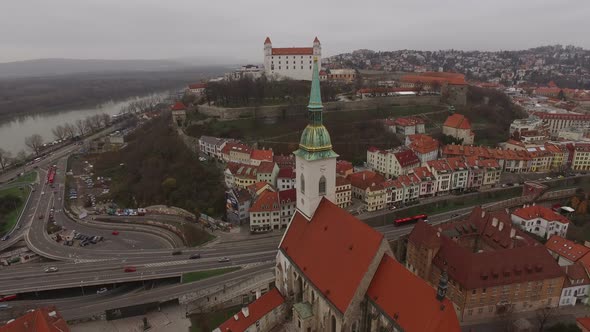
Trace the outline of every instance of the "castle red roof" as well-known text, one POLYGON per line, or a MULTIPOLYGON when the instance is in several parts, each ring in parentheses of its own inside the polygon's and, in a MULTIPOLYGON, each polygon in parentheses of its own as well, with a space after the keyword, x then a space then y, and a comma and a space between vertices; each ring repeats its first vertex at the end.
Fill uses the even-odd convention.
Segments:
POLYGON ((289 48, 272 48, 272 55, 313 55, 313 48, 309 47, 293 47, 289 48))
POLYGON ((315 42, 319 43, 320 43, 320 42, 317 36, 316 36, 314 40, 314 43, 317 43, 315 42))
POLYGON ((436 290, 404 267, 388 255, 384 255, 379 266, 367 291, 367 297, 387 315, 392 319, 405 331, 436 332, 459 332, 460 328, 453 304, 446 298, 441 302, 436 299, 436 290))
POLYGON ((514 211, 513 214, 525 220, 530 220, 538 218, 542 218, 548 221, 554 221, 559 222, 565 224, 569 223, 569 219, 555 212, 548 208, 538 205, 530 206, 525 208, 521 208, 514 211))
POLYGON ((249 327, 253 325, 260 319, 270 312, 284 303, 285 301, 280 292, 275 288, 274 288, 247 306, 248 317, 244 316, 244 310, 242 310, 217 327, 223 332, 243 332, 249 327))
POLYGON ((443 126, 459 129, 471 129, 471 126, 469 121, 465 116, 461 114, 456 113, 454 114, 449 116, 444 123, 443 126))
POLYGON ((280 249, 290 260, 322 294, 329 301, 342 313, 346 311, 361 281, 365 275, 379 248, 383 239, 383 235, 337 206, 324 197, 320 202, 311 220, 307 220, 300 212, 296 212, 280 245, 280 249))
POLYGON ((266 37, 264 44, 266 45, 267 44, 271 44, 271 41, 269 37, 266 37))
POLYGON ((186 110, 186 107, 182 102, 178 101, 171 107, 171 110, 186 110))

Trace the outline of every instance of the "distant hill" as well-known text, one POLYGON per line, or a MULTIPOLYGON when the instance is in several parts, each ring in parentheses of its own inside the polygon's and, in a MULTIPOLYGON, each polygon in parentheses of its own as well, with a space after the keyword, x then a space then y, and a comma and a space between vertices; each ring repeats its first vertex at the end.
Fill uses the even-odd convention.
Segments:
POLYGON ((53 59, 41 59, 21 61, 14 62, 0 63, 0 79, 13 78, 38 77, 59 76, 86 73, 109 73, 143 71, 173 71, 183 69, 189 67, 208 65, 231 64, 231 59, 214 59, 217 61, 209 61, 210 59, 189 59, 189 58, 174 60, 110 60, 88 59, 64 59, 57 58, 53 59))

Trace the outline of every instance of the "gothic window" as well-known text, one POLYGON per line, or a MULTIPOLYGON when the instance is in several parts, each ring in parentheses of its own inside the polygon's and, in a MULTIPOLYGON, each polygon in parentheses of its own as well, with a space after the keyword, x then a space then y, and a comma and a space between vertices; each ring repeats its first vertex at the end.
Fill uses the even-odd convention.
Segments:
POLYGON ((301 193, 303 193, 304 195, 305 191, 305 183, 304 176, 302 173, 301 177, 301 181, 299 182, 301 182, 300 187, 301 185, 301 193))
POLYGON ((326 193, 326 178, 322 175, 319 181, 319 195, 325 195, 326 193))

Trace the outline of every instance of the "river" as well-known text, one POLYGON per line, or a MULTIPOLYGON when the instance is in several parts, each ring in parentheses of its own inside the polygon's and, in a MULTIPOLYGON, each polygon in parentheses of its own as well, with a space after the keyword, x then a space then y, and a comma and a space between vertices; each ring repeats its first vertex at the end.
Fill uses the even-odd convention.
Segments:
POLYGON ((108 101, 94 107, 26 115, 9 118, 0 120, 0 148, 10 152, 14 156, 21 150, 25 150, 28 154, 32 152, 26 148, 25 141, 26 137, 35 134, 40 134, 43 138, 43 142, 50 142, 56 139, 52 133, 52 129, 59 125, 70 123, 74 124, 77 119, 84 119, 92 115, 104 113, 111 115, 117 114, 126 106, 135 101, 149 98, 155 95, 165 97, 169 92, 158 93, 133 97, 120 101, 108 101))

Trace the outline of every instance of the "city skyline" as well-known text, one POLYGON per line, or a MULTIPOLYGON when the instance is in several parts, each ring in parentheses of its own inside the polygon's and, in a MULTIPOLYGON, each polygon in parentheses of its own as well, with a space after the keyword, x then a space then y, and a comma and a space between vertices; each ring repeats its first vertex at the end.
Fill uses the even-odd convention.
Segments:
POLYGON ((69 0, 51 4, 36 0, 36 12, 29 11, 31 4, 11 3, 3 13, 13 13, 0 19, 0 29, 13 32, 0 37, 3 48, 0 62, 6 62, 42 58, 125 59, 162 59, 195 58, 204 63, 228 63, 255 62, 262 58, 262 43, 268 35, 278 47, 310 46, 315 36, 320 38, 327 56, 348 52, 357 49, 390 50, 407 49, 428 50, 453 49, 490 51, 527 49, 533 47, 552 44, 570 44, 590 49, 590 43, 583 33, 590 28, 590 24, 584 20, 584 13, 590 11, 590 4, 577 2, 553 3, 546 1, 496 2, 488 4, 473 4, 463 0, 441 5, 433 1, 417 4, 394 2, 357 3, 345 6, 331 1, 316 3, 305 1, 290 9, 289 17, 285 18, 283 7, 274 6, 270 1, 259 1, 247 5, 236 4, 229 8, 223 4, 176 1, 171 4, 152 1, 145 3, 106 1, 98 3, 79 3, 69 0), (22 24, 24 17, 19 13, 27 13, 26 25, 22 24), (307 9, 312 6, 318 9, 312 13, 307 9))

